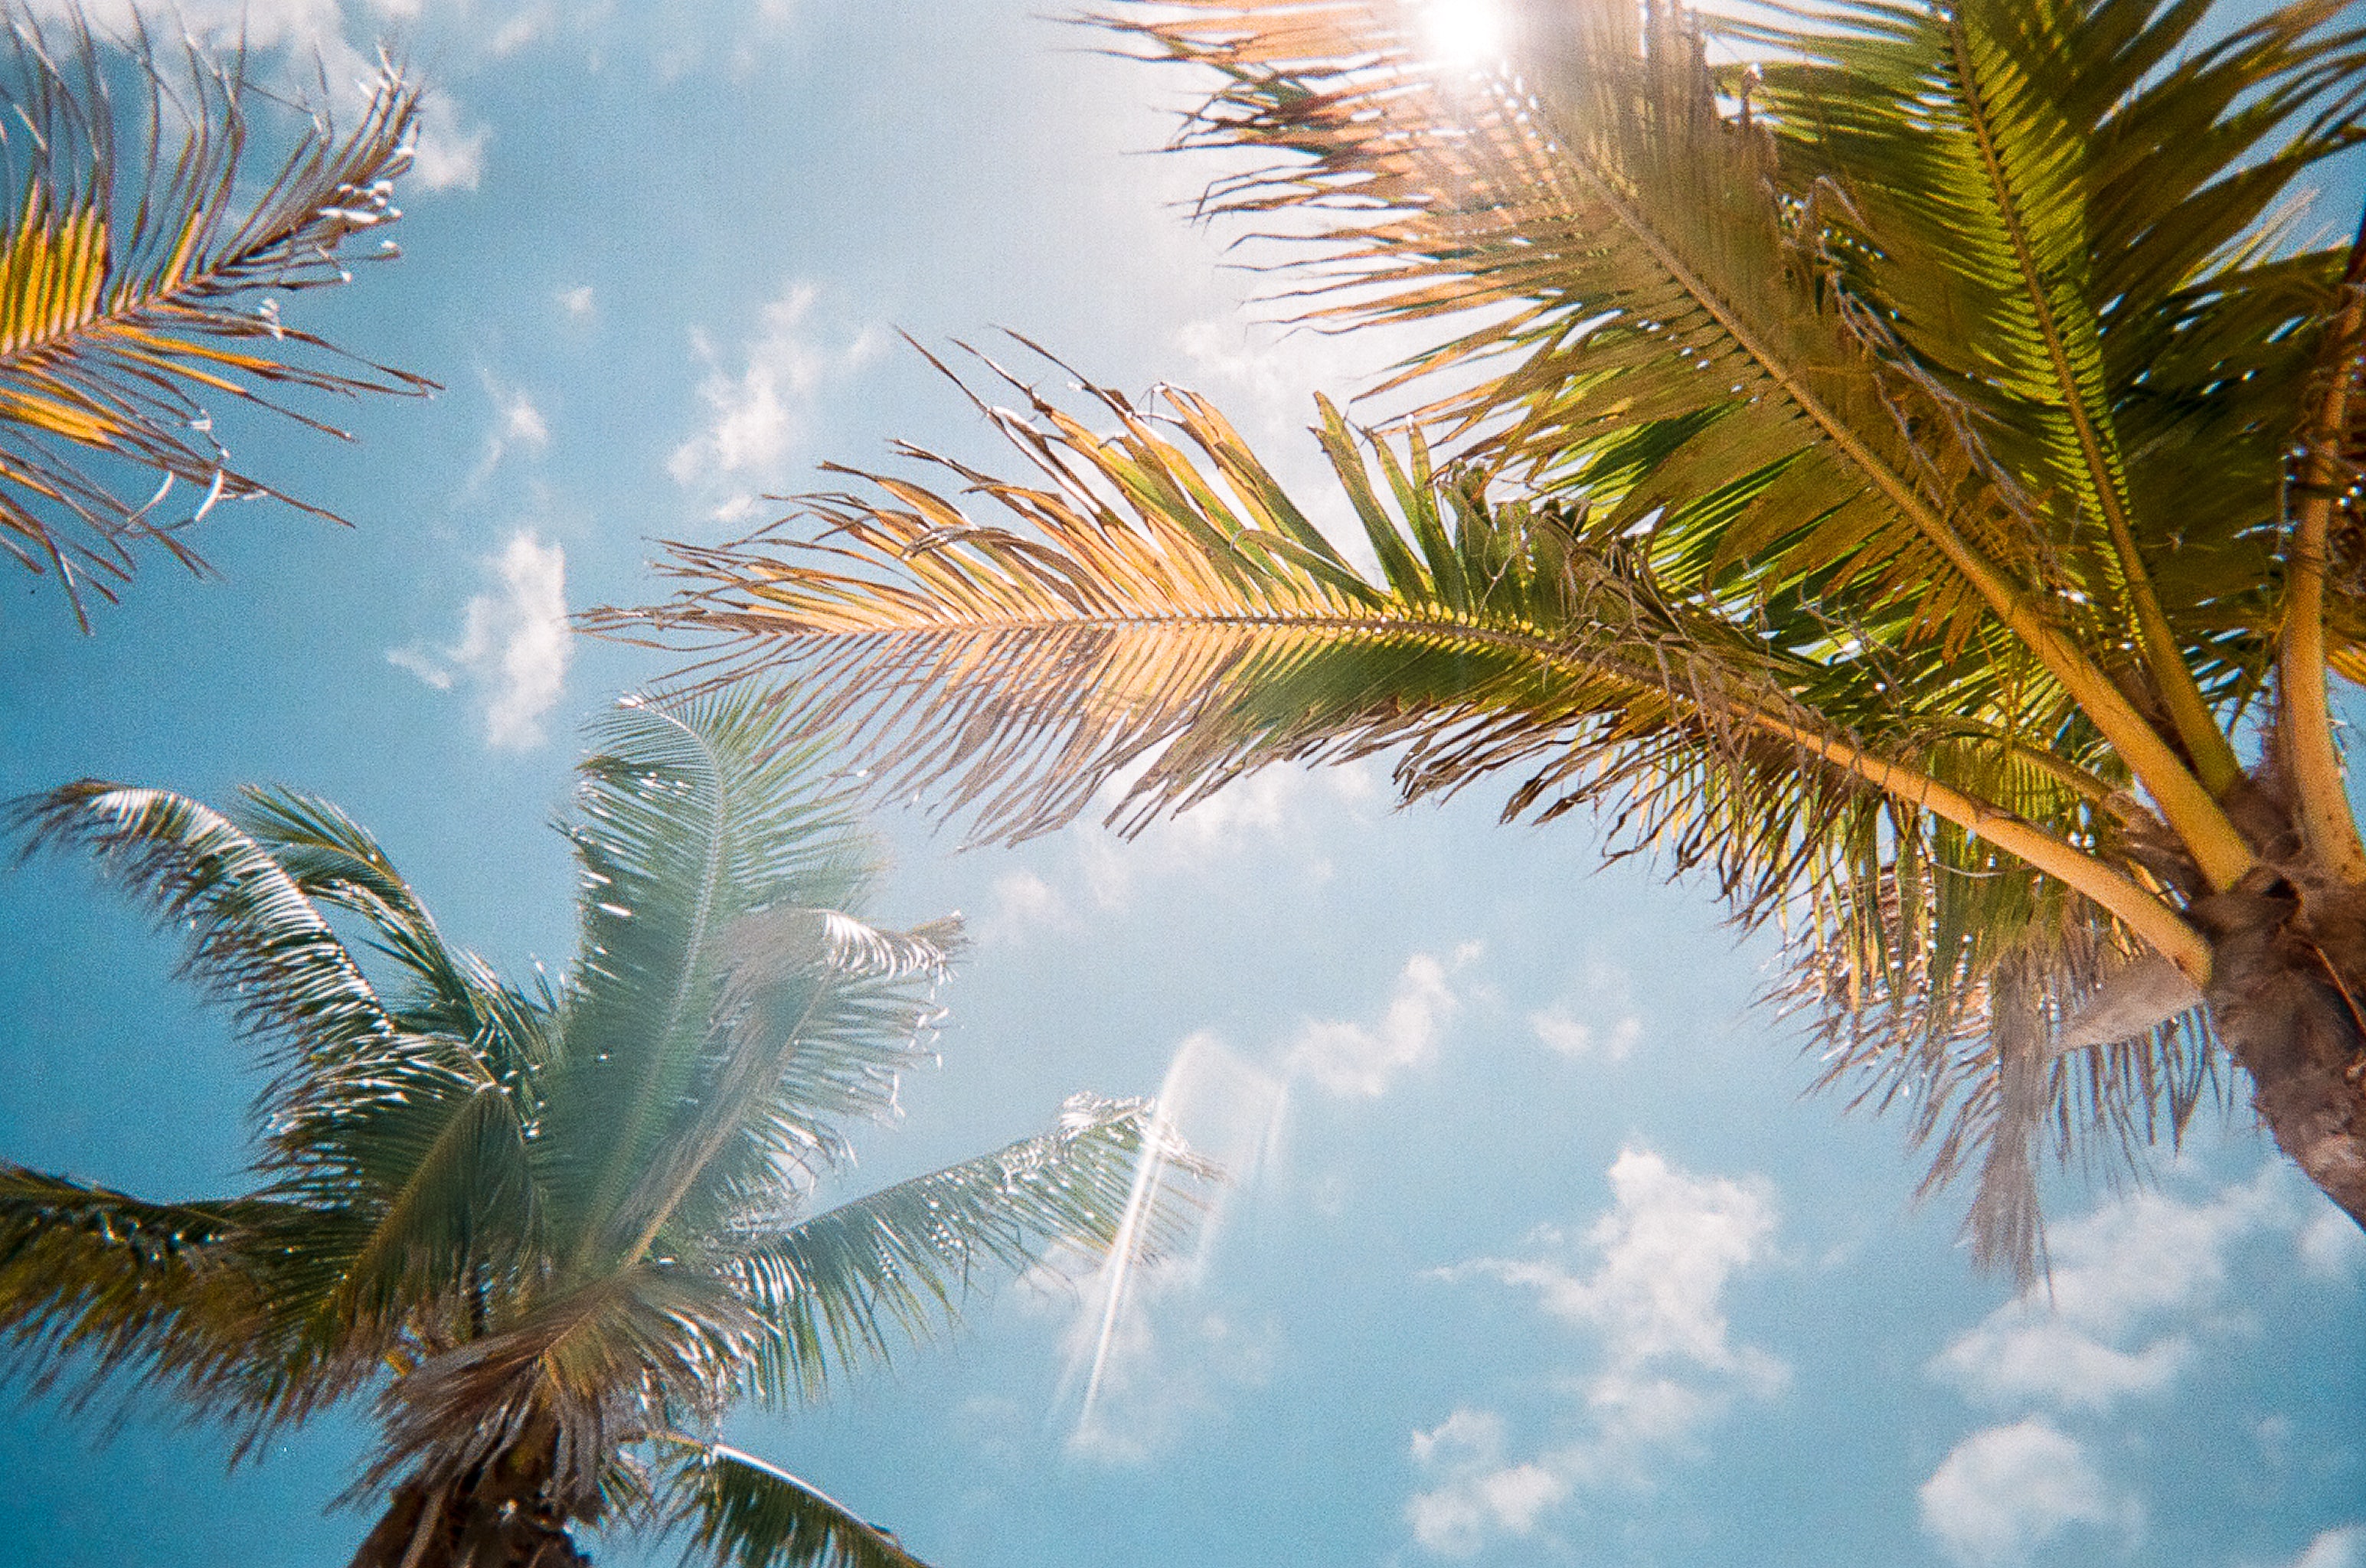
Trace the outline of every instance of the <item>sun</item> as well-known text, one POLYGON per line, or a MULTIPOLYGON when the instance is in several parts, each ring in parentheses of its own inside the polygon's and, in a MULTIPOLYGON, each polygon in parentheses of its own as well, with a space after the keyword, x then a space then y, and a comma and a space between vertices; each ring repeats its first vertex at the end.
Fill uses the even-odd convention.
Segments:
POLYGON ((1475 66, 1501 58, 1505 32, 1502 11, 1497 0, 1416 0, 1431 51, 1439 61, 1475 66))

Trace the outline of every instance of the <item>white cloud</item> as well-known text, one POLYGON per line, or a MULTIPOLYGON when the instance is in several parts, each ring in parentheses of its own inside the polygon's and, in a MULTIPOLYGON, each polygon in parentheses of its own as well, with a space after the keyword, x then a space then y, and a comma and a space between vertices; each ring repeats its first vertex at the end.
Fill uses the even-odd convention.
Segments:
POLYGON ((2074 1525, 2115 1529, 2131 1536, 2141 1527, 2141 1513, 2134 1500, 2113 1491, 2095 1470, 2081 1445, 2038 1419, 1978 1430, 1954 1448, 1919 1492, 1921 1522, 1945 1555, 1965 1568, 2011 1568, 2026 1561, 2030 1552, 2074 1525))
POLYGON ((1431 1060, 1445 1024, 1460 1010, 1461 1001, 1448 983, 1448 976, 1476 961, 1482 950, 1478 942, 1465 942, 1443 961, 1429 953, 1415 953, 1408 960, 1381 1018, 1371 1026, 1341 1020, 1310 1020, 1301 1027, 1284 1051, 1283 1066, 1290 1073, 1306 1075, 1335 1094, 1377 1097, 1384 1093, 1399 1075, 1431 1060))
POLYGON ((458 492, 462 498, 475 497, 509 455, 519 450, 539 452, 547 447, 551 434, 546 418, 529 394, 499 379, 490 370, 480 369, 479 378, 493 409, 486 430, 483 453, 458 492))
POLYGON ((1582 1487, 1647 1482, 1654 1457, 1685 1450, 1738 1392, 1764 1398, 1786 1385, 1789 1369, 1763 1348, 1733 1343, 1721 1301, 1734 1274, 1769 1258, 1777 1218, 1763 1181, 1692 1177, 1650 1151, 1628 1148, 1609 1168, 1615 1205, 1584 1233, 1594 1267, 1583 1273, 1562 1259, 1568 1240, 1550 1227, 1537 1234, 1545 1256, 1514 1259, 1482 1258, 1440 1272, 1445 1278, 1486 1277, 1535 1291, 1549 1314, 1594 1337, 1601 1352, 1595 1371, 1573 1383, 1583 1436, 1526 1458, 1506 1454, 1500 1416, 1465 1406, 1414 1441, 1414 1456, 1429 1483, 1408 1501, 1406 1517, 1421 1545, 1447 1555, 1474 1555, 1493 1534, 1531 1535, 1551 1510, 1582 1487))
POLYGON ((1504 1422, 1495 1414, 1460 1406, 1435 1429, 1413 1434, 1411 1448, 1416 1464, 1446 1483, 1410 1499, 1405 1513, 1417 1542, 1432 1551, 1449 1556, 1473 1556, 1494 1532, 1524 1536, 1534 1531, 1544 1513, 1565 1499, 1571 1488, 1569 1478, 1535 1461, 1504 1462, 1504 1422))
POLYGON ((2056 1227, 2049 1240, 2050 1279, 1955 1339, 1931 1364, 1932 1374, 1987 1405, 2047 1405, 2063 1410, 2105 1411, 2123 1399, 2162 1393, 2196 1354, 2195 1332, 2225 1293, 2227 1252, 2239 1239, 2287 1219, 2284 1171, 2272 1164, 2248 1183, 2226 1189, 2206 1202, 2188 1203, 2157 1192, 2140 1192, 2056 1227))
POLYGON ((995 905, 978 931, 982 941, 1010 944, 1023 941, 1031 931, 1046 929, 1065 930, 1074 925, 1065 899, 1035 872, 1020 869, 997 877, 991 887, 995 905))
POLYGON ((541 719, 559 700, 571 651, 566 599, 564 550, 558 543, 544 544, 532 530, 520 530, 491 566, 502 581, 500 591, 473 596, 465 607, 463 634, 457 643, 436 650, 414 647, 388 650, 388 660, 437 690, 450 690, 462 674, 479 691, 487 743, 498 749, 524 750, 540 744, 544 738, 541 719))
MULTIPOLYGON (((1628 1147, 1608 1170, 1616 1205, 1587 1232, 1586 1241, 1600 1256, 1595 1269, 1582 1277, 1554 1258, 1481 1259, 1459 1266, 1455 1273, 1483 1275, 1536 1291, 1545 1311, 1567 1323, 1600 1331, 1612 1366, 1629 1370, 1653 1362, 1688 1363, 1703 1370, 1740 1373, 1760 1387, 1780 1386, 1781 1365, 1756 1349, 1731 1346, 1720 1299, 1733 1273, 1767 1257, 1775 1223, 1774 1209, 1763 1183, 1691 1177, 1652 1152, 1628 1147)), ((1538 1239, 1558 1243, 1559 1234, 1547 1229, 1538 1239)))
POLYGON ((2353 1523, 2323 1531, 2315 1536, 2290 1568, 2366 1568, 2366 1523, 2353 1523))
POLYGON ((501 406, 501 433, 505 439, 539 448, 546 446, 549 438, 548 427, 539 410, 524 393, 517 392, 501 406))
POLYGON ((558 290, 556 296, 558 302, 569 316, 578 319, 587 319, 595 313, 594 288, 590 285, 582 285, 558 290))
POLYGON ((457 121, 458 107, 443 95, 430 99, 421 115, 413 144, 413 162, 406 178, 412 187, 428 192, 478 189, 481 180, 490 130, 482 125, 464 129, 457 121))
POLYGON ((827 378, 856 369, 877 355, 883 341, 875 331, 865 329, 842 348, 832 350, 813 343, 809 321, 818 292, 813 284, 792 280, 760 313, 760 333, 746 343, 732 367, 706 333, 692 331, 693 354, 708 367, 698 395, 714 417, 703 433, 679 445, 668 459, 668 473, 684 488, 728 492, 718 508, 718 516, 744 516, 757 502, 752 490, 780 479, 806 410, 827 378))
POLYGON ((1528 1014, 1530 1028, 1542 1043, 1562 1055, 1576 1059, 1598 1054, 1612 1062, 1626 1061, 1641 1037, 1642 1021, 1636 1013, 1623 1014, 1597 1032, 1595 1024, 1576 1017, 1566 1003, 1558 1003, 1528 1014))
POLYGON ((500 58, 516 51, 535 39, 551 28, 558 18, 558 9, 546 0, 523 7, 505 18, 483 46, 490 55, 500 58))

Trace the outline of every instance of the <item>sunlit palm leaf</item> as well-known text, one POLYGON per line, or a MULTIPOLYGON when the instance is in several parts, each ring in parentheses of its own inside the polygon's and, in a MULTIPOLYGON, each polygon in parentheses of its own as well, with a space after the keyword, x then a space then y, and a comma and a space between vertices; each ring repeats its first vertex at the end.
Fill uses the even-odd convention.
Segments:
POLYGON ((220 501, 269 495, 320 513, 238 466, 215 433, 215 418, 248 403, 339 435, 290 396, 430 391, 426 379, 363 361, 279 320, 279 294, 345 280, 344 243, 361 235, 377 254, 391 254, 392 181, 409 163, 419 91, 389 68, 348 131, 313 116, 276 167, 256 168, 252 143, 275 129, 252 118, 273 99, 249 84, 242 54, 219 61, 188 45, 176 66, 140 26, 122 40, 96 38, 77 11, 47 24, 10 6, 0 92, 14 122, 0 141, 0 193, 8 219, 0 237, 0 545, 35 571, 55 569, 80 618, 85 588, 112 600, 144 539, 201 564, 176 531, 220 501))
MULTIPOLYGON (((2216 800, 2237 776, 2225 710, 2258 689, 2278 617, 2270 584, 2283 461, 2319 352, 2338 254, 2281 260, 2268 209, 2299 175, 2353 141, 2366 58, 2335 5, 2307 0, 2169 66, 2203 10, 2115 0, 1804 8, 1778 22, 1695 24, 1680 6, 1510 7, 1506 66, 1480 73, 1427 61, 1423 9, 1203 0, 1122 24, 1162 53, 1218 67, 1224 84, 1186 140, 1280 153, 1280 162, 1214 188, 1217 208, 1313 212, 1315 265, 1348 295, 1322 312, 1338 322, 1475 314, 1465 336, 1414 361, 1416 369, 1485 363, 1480 386, 1446 402, 1549 487, 1582 490, 1604 528, 1634 529, 1663 581, 1746 603, 1800 595, 1876 626, 1893 649, 1935 636, 2038 698, 2034 740, 2091 723, 2223 888, 2253 857, 2216 800), (1715 29, 1768 57, 1763 79, 1700 63, 1715 29), (2012 635, 1984 646, 1972 626, 1992 619, 2012 635)), ((2354 606, 2340 607, 2336 658, 2356 663, 2354 606)))
POLYGON ((926 1568, 902 1548, 894 1534, 863 1519, 812 1485, 759 1459, 726 1445, 671 1438, 667 1445, 676 1450, 670 1497, 671 1522, 693 1529, 691 1557, 704 1553, 714 1563, 739 1568, 926 1568))
MULTIPOLYGON (((1097 393, 1118 433, 1102 438, 1050 403, 994 416, 1044 481, 1027 487, 941 462, 1001 514, 983 518, 905 479, 808 503, 828 532, 809 545, 780 527, 732 547, 675 547, 687 593, 641 618, 604 612, 602 626, 654 625, 712 653, 703 679, 777 671, 808 724, 842 728, 878 768, 882 794, 939 791, 992 834, 1022 835, 1065 822, 1121 772, 1133 774, 1112 819, 1136 825, 1273 761, 1335 760, 1397 747, 1396 779, 1408 798, 1503 774, 1511 812, 1608 808, 1615 843, 1711 873, 1744 919, 1781 917, 1801 951, 1802 990, 1837 1049, 1834 1077, 1867 1072, 1926 1094, 1941 1178, 1977 1156, 2000 1122, 1946 1121, 1987 1091, 1999 1068, 1943 1070, 1955 1043, 1979 1038, 1994 965, 2013 953, 2049 954, 2030 982, 2063 1012, 2079 1005, 2107 957, 2133 946, 2125 908, 2175 927, 2127 833, 2149 819, 2120 789, 2125 775, 2089 732, 2050 750, 2026 739, 2060 720, 1990 661, 1885 647, 1881 622, 1836 620, 1823 605, 1786 597, 1744 619, 1705 594, 1684 599, 1583 513, 1491 502, 1476 472, 1433 473, 1417 435, 1400 453, 1326 415, 1325 446, 1386 580, 1368 582, 1317 533, 1216 412, 1185 393, 1168 399, 1178 443, 1113 393, 1097 393), (2046 876, 2000 875, 2006 855, 2037 863, 2046 876)), ((2097 1083, 2056 1073, 2045 1112, 2113 1135, 2191 1110, 2183 1074, 2122 1062, 2097 1083)), ((2180 1047, 2159 1036, 2124 1048, 2150 1059, 2180 1047)))

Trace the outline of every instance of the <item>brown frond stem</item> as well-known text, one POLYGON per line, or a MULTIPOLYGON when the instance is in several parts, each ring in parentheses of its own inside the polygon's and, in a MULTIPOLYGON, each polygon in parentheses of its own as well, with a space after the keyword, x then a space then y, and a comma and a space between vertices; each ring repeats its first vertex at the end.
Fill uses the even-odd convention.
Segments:
POLYGON ((2298 479, 2278 671, 2279 716, 2277 732, 2293 784, 2303 839, 2314 862, 2347 886, 2366 886, 2366 856, 2348 798, 2330 713, 2325 608, 2326 570, 2331 523, 2339 495, 2352 480, 2343 466, 2345 436, 2354 420, 2361 359, 2366 359, 2366 215, 2362 218, 2341 283, 2341 300, 2332 321, 2324 355, 2326 387, 2304 434, 2298 479))
POLYGON ((1948 33, 1963 90, 1963 102, 2021 277, 2022 291, 2035 315, 2038 333, 2106 524, 2150 672, 2203 786, 2214 796, 2223 796, 2244 777, 2241 764, 2203 696, 2163 610, 2134 538, 2118 461, 2106 449, 2070 359, 2062 322, 2058 320, 2000 152, 1960 12, 1949 17, 1948 33))

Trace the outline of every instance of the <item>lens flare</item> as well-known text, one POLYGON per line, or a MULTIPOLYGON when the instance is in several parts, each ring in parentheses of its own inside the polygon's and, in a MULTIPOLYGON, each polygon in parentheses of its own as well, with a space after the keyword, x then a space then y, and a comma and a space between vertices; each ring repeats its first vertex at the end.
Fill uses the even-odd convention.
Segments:
MULTIPOLYGON (((1213 1159, 1224 1173, 1223 1185, 1212 1195, 1199 1188, 1193 1195, 1201 1205, 1192 1256, 1174 1261, 1190 1275, 1207 1261, 1226 1202, 1240 1197, 1275 1154, 1287 1106, 1282 1082, 1242 1059, 1211 1035, 1200 1032, 1179 1044, 1155 1100, 1161 1120, 1195 1153, 1213 1159)), ((1151 1333, 1134 1290, 1145 1229, 1171 1171, 1168 1162, 1153 1154, 1141 1160, 1115 1241, 1086 1293, 1085 1311, 1091 1328, 1072 1339, 1071 1358, 1060 1396, 1064 1402, 1081 1382, 1084 1393, 1072 1436, 1080 1439, 1092 1429, 1116 1362, 1148 1341, 1151 1333)))

